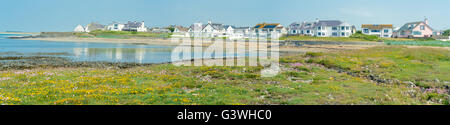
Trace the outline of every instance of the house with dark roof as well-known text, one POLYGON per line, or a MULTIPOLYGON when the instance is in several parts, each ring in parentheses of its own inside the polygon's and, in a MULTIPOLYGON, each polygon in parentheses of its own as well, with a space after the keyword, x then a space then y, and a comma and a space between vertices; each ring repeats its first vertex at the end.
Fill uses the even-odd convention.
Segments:
POLYGON ((133 21, 135 22, 128 21, 128 23, 124 24, 124 28, 123 26, 122 31, 129 31, 142 32, 146 32, 148 31, 146 26, 145 25, 144 21, 140 22, 133 21))
POLYGON ((428 19, 423 20, 425 21, 411 22, 407 23, 402 26, 397 32, 398 33, 396 37, 405 38, 410 38, 417 37, 415 38, 432 37, 433 35, 433 30, 429 25, 428 19))
POLYGON ((206 24, 199 23, 195 23, 189 27, 188 32, 189 32, 191 37, 208 37, 212 38, 217 37, 227 37, 233 34, 234 33, 234 29, 235 27, 231 25, 226 25, 219 23, 212 23, 212 21, 208 21, 208 23, 206 24))
POLYGON ((389 38, 392 37, 393 33, 393 25, 391 24, 362 24, 361 29, 362 27, 362 33, 368 35, 375 35, 381 37, 389 38))
POLYGON ((190 37, 202 37, 202 33, 203 29, 206 25, 203 24, 199 22, 200 23, 195 23, 190 26, 188 30, 188 31, 190 35, 190 37))
POLYGON ((292 35, 303 35, 312 36, 314 35, 314 31, 315 27, 314 27, 316 23, 314 22, 303 22, 301 23, 296 22, 292 23, 289 27, 289 34, 292 35))
POLYGON ((316 21, 315 22, 311 22, 295 23, 291 24, 289 30, 290 34, 304 35, 308 36, 325 37, 348 37, 354 33, 355 33, 355 26, 338 20, 322 20, 316 19, 316 21))

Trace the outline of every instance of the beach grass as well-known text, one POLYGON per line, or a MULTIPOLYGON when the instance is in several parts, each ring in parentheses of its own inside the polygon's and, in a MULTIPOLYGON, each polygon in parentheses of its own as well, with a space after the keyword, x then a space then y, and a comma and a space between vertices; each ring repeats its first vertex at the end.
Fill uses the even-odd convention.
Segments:
POLYGON ((348 37, 323 37, 303 36, 299 35, 295 36, 286 36, 279 38, 282 40, 301 41, 311 41, 330 42, 373 42, 392 41, 432 41, 435 39, 427 38, 429 39, 419 38, 414 38, 416 39, 408 38, 384 38, 372 35, 367 35, 360 33, 355 33, 348 37))
POLYGON ((377 41, 363 39, 359 38, 341 37, 321 37, 303 36, 284 36, 286 37, 281 37, 280 40, 284 40, 301 41, 322 41, 327 42, 331 41, 336 42, 375 42, 377 41))
POLYGON ((106 31, 97 30, 87 33, 74 33, 74 35, 83 38, 101 38, 120 39, 126 39, 138 37, 149 38, 170 38, 171 33, 159 33, 143 32, 139 32, 121 31, 106 31))
POLYGON ((282 70, 278 76, 266 78, 260 76, 260 72, 264 67, 259 66, 255 67, 239 66, 230 67, 214 66, 207 67, 177 66, 170 64, 163 64, 122 69, 112 68, 49 68, 43 69, 39 68, 27 70, 14 70, 0 71, 0 104, 10 104, 19 105, 28 104, 35 105, 39 104, 48 105, 95 105, 99 104, 114 105, 144 105, 148 104, 177 105, 197 105, 201 104, 224 105, 272 104, 278 105, 315 104, 325 104, 329 105, 340 104, 375 104, 379 105, 392 104, 449 104, 449 96, 448 91, 440 87, 448 84, 450 67, 448 50, 425 48, 409 48, 397 46, 384 46, 361 50, 352 50, 324 53, 309 53, 302 55, 283 57, 280 60, 282 70), (379 83, 362 76, 371 75, 387 79, 397 79, 399 83, 379 83), (407 81, 413 82, 415 86, 402 83, 407 81), (343 69, 341 73, 338 69, 343 69))
POLYGON ((421 46, 431 46, 446 47, 450 47, 450 41, 439 41, 435 40, 433 41, 385 41, 385 44, 388 45, 404 45, 421 46))

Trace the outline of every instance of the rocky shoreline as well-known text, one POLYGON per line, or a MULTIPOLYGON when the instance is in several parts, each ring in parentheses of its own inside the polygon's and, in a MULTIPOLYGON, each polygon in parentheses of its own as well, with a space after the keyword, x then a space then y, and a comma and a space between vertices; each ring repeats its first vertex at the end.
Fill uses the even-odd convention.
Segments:
POLYGON ((25 69, 42 68, 56 68, 60 67, 73 68, 85 67, 96 68, 120 68, 118 69, 129 68, 139 66, 143 66, 156 65, 154 64, 149 64, 151 63, 144 64, 134 63, 112 62, 82 62, 72 61, 72 60, 60 57, 54 57, 36 56, 26 57, 22 56, 20 57, 0 57, 0 71, 9 70, 21 70, 25 69))

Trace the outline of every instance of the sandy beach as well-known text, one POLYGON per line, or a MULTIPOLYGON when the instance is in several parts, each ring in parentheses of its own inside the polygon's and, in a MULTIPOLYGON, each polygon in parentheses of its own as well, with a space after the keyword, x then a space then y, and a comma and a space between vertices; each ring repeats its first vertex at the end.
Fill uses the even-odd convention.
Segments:
MULTIPOLYGON (((49 38, 25 38, 21 40, 37 40, 55 42, 82 42, 105 43, 113 43, 136 44, 158 45, 162 46, 177 46, 181 45, 180 42, 173 42, 171 39, 143 38, 117 39, 105 38, 89 38, 69 37, 53 37, 49 38)), ((380 45, 344 45, 322 44, 318 44, 316 45, 304 45, 300 47, 292 46, 280 46, 279 50, 282 52, 321 52, 341 50, 365 49, 368 48, 378 46, 380 45)), ((209 46, 213 43, 211 42, 205 42, 200 46, 209 46)), ((244 42, 237 42, 238 46, 242 45, 244 46, 248 46, 248 44, 244 42)), ((277 43, 273 43, 270 45, 278 45, 277 43)), ((251 48, 251 50, 252 50, 256 48, 251 48)))
MULTIPOLYGON (((184 44, 181 44, 181 39, 175 39, 180 41, 173 42, 171 38, 167 39, 155 38, 138 38, 122 39, 102 38, 89 38, 69 37, 53 37, 43 38, 40 37, 36 38, 24 38, 20 40, 38 40, 42 41, 59 42, 82 42, 103 43, 114 43, 135 44, 145 44, 149 45, 170 46, 179 46, 184 44)), ((188 45, 197 46, 209 46, 213 44, 215 42, 209 41, 204 41, 201 43, 193 43, 188 45)), ((242 42, 238 41, 236 46, 249 46, 249 44, 245 42, 242 42)), ((270 43, 269 45, 271 46, 278 45, 278 43, 270 43)), ((260 43, 261 46, 264 43, 260 43)))

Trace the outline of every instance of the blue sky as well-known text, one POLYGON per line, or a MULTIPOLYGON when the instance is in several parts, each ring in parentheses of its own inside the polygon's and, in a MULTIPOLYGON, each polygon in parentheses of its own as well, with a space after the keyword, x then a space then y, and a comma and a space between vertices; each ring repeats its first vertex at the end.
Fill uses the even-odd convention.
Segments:
POLYGON ((394 26, 399 26, 407 22, 424 20, 425 16, 429 18, 431 26, 435 29, 450 29, 450 0, 7 0, 0 3, 0 31, 20 31, 29 32, 52 31, 72 31, 76 25, 80 24, 85 25, 91 22, 98 22, 103 24, 107 24, 113 21, 123 22, 130 21, 145 21, 147 26, 154 27, 159 27, 174 24, 188 26, 193 23, 201 21, 205 23, 209 20, 220 23, 230 24, 238 26, 251 26, 261 22, 274 22, 288 25, 296 21, 312 21, 316 18, 323 19, 334 19, 346 21, 359 27, 362 24, 394 24, 394 26))

